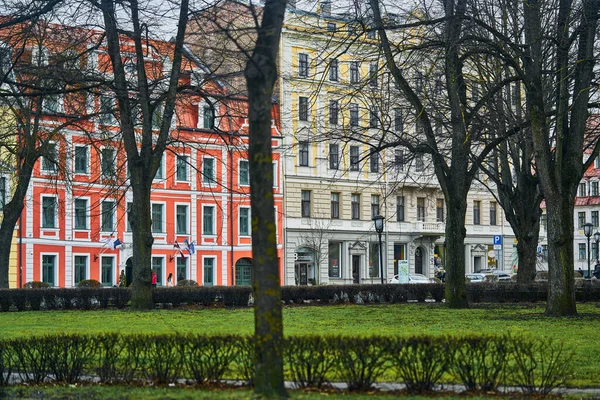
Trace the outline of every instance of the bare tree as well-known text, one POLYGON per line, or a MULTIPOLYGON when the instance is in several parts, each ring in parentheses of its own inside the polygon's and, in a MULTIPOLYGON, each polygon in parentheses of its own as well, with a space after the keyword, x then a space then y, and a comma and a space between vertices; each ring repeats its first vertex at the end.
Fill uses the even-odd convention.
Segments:
MULTIPOLYGON (((164 62, 163 71, 148 70, 146 58, 150 49, 147 33, 149 27, 148 22, 143 20, 148 11, 136 0, 126 3, 116 2, 112 0, 102 0, 98 6, 102 14, 106 36, 106 50, 110 58, 113 80, 110 85, 116 96, 119 113, 119 121, 128 162, 133 199, 129 221, 132 227, 133 269, 132 297, 131 302, 133 308, 142 309, 149 309, 153 308, 151 278, 151 250, 154 241, 151 228, 150 194, 153 180, 170 137, 172 119, 174 114, 184 49, 184 40, 188 17, 188 1, 184 0, 179 4, 176 36, 169 50, 169 59, 164 62), (126 58, 124 52, 133 52, 131 59, 131 71, 126 72, 126 58), (136 125, 136 105, 141 112, 142 127, 138 130, 136 125), (153 123, 158 113, 160 117, 160 127, 157 135, 153 131, 153 123), (132 85, 127 77, 135 71, 132 85), (125 23, 119 19, 120 15, 125 17, 125 23), (125 45, 123 38, 130 42, 125 45)), ((168 51, 164 47, 160 51, 168 51)))
POLYGON ((258 23, 258 16, 254 14, 258 31, 258 37, 251 57, 248 61, 245 72, 247 83, 249 105, 250 139, 249 151, 252 218, 252 247, 254 272, 253 279, 255 322, 256 357, 255 372, 255 394, 276 398, 288 397, 284 387, 283 364, 283 333, 280 278, 276 241, 276 230, 273 195, 273 178, 271 136, 272 104, 272 91, 277 78, 277 57, 285 11, 286 0, 266 0, 263 11, 262 21, 258 23))

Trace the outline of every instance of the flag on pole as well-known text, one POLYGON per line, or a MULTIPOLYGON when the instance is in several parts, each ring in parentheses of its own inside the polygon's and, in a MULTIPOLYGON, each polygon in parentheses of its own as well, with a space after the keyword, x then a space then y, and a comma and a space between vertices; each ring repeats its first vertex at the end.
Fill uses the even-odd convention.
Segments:
POLYGON ((174 248, 175 250, 180 252, 181 256, 181 257, 185 259, 186 257, 177 241, 175 241, 174 244, 174 248))
POLYGON ((117 238, 113 241, 112 246, 112 248, 115 249, 123 243, 117 238))
POLYGON ((184 242, 185 246, 185 250, 187 250, 190 255, 193 255, 195 252, 195 248, 193 242, 192 242, 187 239, 185 239, 184 242))

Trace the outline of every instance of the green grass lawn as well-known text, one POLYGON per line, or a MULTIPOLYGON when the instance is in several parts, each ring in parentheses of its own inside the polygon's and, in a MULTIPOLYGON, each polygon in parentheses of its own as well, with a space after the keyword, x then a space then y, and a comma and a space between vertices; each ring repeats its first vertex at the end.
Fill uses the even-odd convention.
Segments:
MULTIPOLYGON (((453 310, 439 304, 401 304, 397 305, 365 305, 284 307, 284 327, 286 335, 318 334, 364 336, 379 334, 406 336, 427 334, 431 335, 496 334, 510 333, 517 337, 523 335, 560 341, 575 352, 574 362, 575 374, 570 383, 575 386, 597 386, 599 381, 600 361, 599 341, 600 329, 600 309, 592 304, 578 304, 579 318, 551 318, 543 315, 544 306, 490 305, 476 305, 466 310, 453 310)), ((253 334, 253 309, 221 309, 160 310, 139 312, 112 310, 104 311, 61 311, 0 313, 0 337, 7 338, 55 333, 88 333, 109 332, 132 333, 166 333, 170 332, 216 334, 253 334)))

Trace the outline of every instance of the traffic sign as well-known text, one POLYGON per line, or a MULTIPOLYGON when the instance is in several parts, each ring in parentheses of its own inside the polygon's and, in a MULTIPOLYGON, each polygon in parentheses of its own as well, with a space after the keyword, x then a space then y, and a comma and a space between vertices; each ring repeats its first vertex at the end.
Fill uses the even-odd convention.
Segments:
POLYGON ((501 247, 503 240, 502 235, 494 235, 493 239, 494 245, 500 245, 501 247))

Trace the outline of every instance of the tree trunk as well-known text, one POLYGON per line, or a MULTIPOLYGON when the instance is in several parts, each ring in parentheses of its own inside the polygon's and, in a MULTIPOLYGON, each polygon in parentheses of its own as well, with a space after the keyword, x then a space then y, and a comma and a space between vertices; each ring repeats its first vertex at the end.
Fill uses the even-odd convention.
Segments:
POLYGON ((11 250, 11 246, 13 239, 14 229, 23 209, 23 198, 18 204, 8 210, 7 206, 3 211, 3 218, 0 227, 0 243, 5 244, 0 247, 0 265, 2 265, 0 277, 0 288, 9 288, 9 270, 11 250))
POLYGON ((446 304, 451 308, 464 308, 468 307, 468 302, 466 294, 465 265, 465 251, 464 242, 466 235, 466 229, 464 224, 466 212, 466 203, 465 196, 451 192, 452 197, 446 197, 448 208, 453 208, 448 213, 446 224, 446 279, 445 292, 446 304))
POLYGON ((548 219, 548 254, 549 272, 548 295, 546 314, 554 316, 570 316, 577 315, 575 297, 574 282, 573 223, 574 206, 571 200, 563 197, 553 196, 547 196, 546 203, 548 219))
POLYGON ((151 259, 152 247, 154 239, 151 230, 150 186, 142 183, 133 183, 134 180, 133 175, 137 173, 143 175, 137 166, 132 166, 131 171, 132 178, 133 196, 132 212, 130 214, 129 219, 132 229, 133 263, 133 281, 131 285, 131 309, 146 310, 153 308, 151 276, 151 259))
POLYGON ((537 218, 530 224, 524 226, 527 221, 527 219, 522 220, 521 226, 514 230, 517 238, 518 270, 517 277, 517 282, 522 283, 531 283, 535 278, 537 270, 537 247, 539 240, 539 218, 537 218))
POLYGON ((285 0, 267 0, 264 7, 262 24, 258 29, 258 36, 256 46, 245 70, 248 90, 250 133, 249 150, 252 226, 253 286, 254 300, 256 353, 255 366, 255 393, 260 396, 271 398, 286 398, 287 394, 284 386, 283 363, 283 331, 280 278, 276 238, 277 229, 274 210, 272 152, 271 142, 272 98, 273 87, 277 77, 277 57, 286 2, 285 0))

